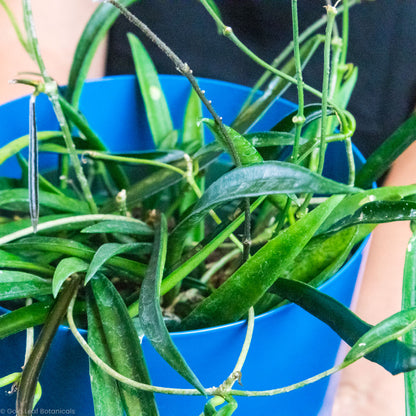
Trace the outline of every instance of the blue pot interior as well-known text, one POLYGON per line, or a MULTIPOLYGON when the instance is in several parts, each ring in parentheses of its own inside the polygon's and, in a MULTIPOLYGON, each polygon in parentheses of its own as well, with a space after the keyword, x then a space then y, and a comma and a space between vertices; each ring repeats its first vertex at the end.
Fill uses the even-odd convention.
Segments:
MULTIPOLYGON (((243 373, 243 389, 267 389, 294 383, 328 369, 334 364, 340 339, 322 323, 293 305, 256 317, 254 338, 243 373)), ((135 78, 130 75, 86 83, 83 93, 80 107, 93 129, 102 139, 111 151, 124 152, 153 149, 153 144, 143 109, 143 105, 135 78)), ((44 393, 39 405, 40 412, 59 410, 64 414, 90 416, 93 412, 86 356, 66 328, 61 327, 48 356, 41 378, 44 393)), ((205 386, 219 385, 232 371, 245 336, 245 322, 240 322, 218 328, 173 334, 175 342, 205 386)), ((322 406, 328 381, 324 379, 303 389, 270 398, 241 398, 237 415, 265 415, 278 414, 282 416, 317 415, 322 406)), ((201 79, 200 84, 227 125, 234 119, 248 93, 248 88, 223 82, 201 79)), ((0 106, 1 146, 28 133, 28 97, 0 106)), ((324 285, 322 289, 346 304, 350 304, 362 255, 361 248, 354 255, 351 261, 338 274, 324 285)), ((185 105, 190 92, 189 84, 184 78, 177 76, 161 76, 162 87, 167 97, 175 127, 181 129, 185 105)), ((156 395, 162 416, 197 416, 203 409, 205 398, 156 395)), ((143 346, 153 381, 156 385, 180 387, 190 387, 155 352, 145 339, 143 346)), ((24 356, 24 334, 18 334, 0 342, 0 377, 19 370, 24 356)), ((329 146, 325 175, 338 180, 346 180, 347 163, 343 144, 335 143, 329 146)), ((295 108, 293 104, 280 99, 252 131, 268 130, 295 108)), ((58 123, 45 96, 39 96, 37 103, 38 130, 58 130, 58 123)), ((14 158, 0 165, 0 175, 18 178, 21 174, 17 162, 14 158)), ((6 394, 3 390, 0 394, 0 409, 13 409, 15 398, 6 394)), ((50 169, 57 163, 54 156, 42 154, 41 169, 50 169)), ((356 152, 357 163, 362 163, 362 157, 356 152)))

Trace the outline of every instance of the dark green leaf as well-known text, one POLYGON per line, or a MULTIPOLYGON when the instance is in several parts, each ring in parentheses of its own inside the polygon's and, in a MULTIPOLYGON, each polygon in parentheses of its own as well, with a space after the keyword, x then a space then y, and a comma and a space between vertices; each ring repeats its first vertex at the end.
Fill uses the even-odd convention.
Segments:
MULTIPOLYGON (((414 234, 409 241, 406 254, 403 279, 402 302, 402 309, 404 310, 416 307, 416 235, 414 234)), ((412 371, 405 374, 405 380, 406 416, 416 416, 416 371, 412 371)), ((416 345, 416 330, 414 329, 403 335, 403 341, 408 344, 416 345)))
POLYGON ((166 327, 160 305, 160 287, 163 276, 166 257, 167 245, 167 225, 166 218, 162 215, 157 229, 155 233, 155 239, 152 253, 148 268, 140 290, 139 307, 139 317, 142 330, 158 353, 165 359, 167 363, 186 379, 189 383, 193 385, 203 394, 205 394, 204 388, 174 344, 166 327))
MULTIPOLYGON (((89 213, 88 206, 85 202, 73 199, 65 196, 47 192, 42 192, 41 190, 39 197, 39 205, 45 207, 55 210, 65 212, 70 212, 80 214, 89 213)), ((4 209, 14 210, 27 211, 29 204, 29 195, 27 189, 9 189, 7 190, 0 191, 0 207, 4 209)))
MULTIPOLYGON (((95 250, 81 243, 63 238, 45 237, 27 237, 29 238, 22 239, 14 243, 9 243, 3 246, 8 250, 17 250, 20 252, 34 252, 38 251, 43 252, 61 253, 62 254, 80 258, 86 260, 91 260, 95 254, 95 250)), ((141 276, 145 273, 146 267, 144 264, 131 260, 119 257, 113 257, 108 260, 108 264, 113 267, 117 268, 129 273, 126 277, 130 276, 135 280, 141 280, 141 276)))
POLYGON ((32 411, 36 390, 38 380, 42 366, 56 332, 65 314, 69 304, 73 296, 77 289, 79 282, 74 278, 59 295, 53 307, 48 315, 47 319, 35 344, 27 362, 25 363, 19 385, 16 402, 17 414, 22 415, 30 415, 32 411))
POLYGON ((51 293, 51 281, 46 280, 38 276, 24 272, 5 270, 0 270, 0 300, 6 300, 39 296, 49 294, 51 293))
POLYGON ((76 257, 69 257, 60 261, 57 266, 53 277, 52 284, 52 292, 54 297, 58 297, 57 296, 62 286, 67 279, 75 273, 84 272, 88 269, 88 264, 84 261, 76 257))
POLYGON ((333 225, 326 231, 330 233, 336 232, 351 226, 365 224, 374 224, 397 221, 415 220, 416 216, 416 202, 398 201, 376 201, 367 203, 360 207, 354 214, 344 218, 333 225))
MULTIPOLYGON (((97 416, 106 416, 113 415, 118 416, 123 414, 123 406, 118 383, 115 379, 106 373, 95 363, 89 359, 91 387, 94 405, 94 414, 97 416)), ((88 330, 88 343, 94 352, 108 365, 112 367, 113 365, 101 321, 98 309, 90 290, 89 289, 87 300, 88 330)))
POLYGON ((34 326, 43 324, 52 306, 52 302, 50 301, 34 303, 32 305, 26 306, 0 316, 0 340, 8 336, 34 326))
POLYGON ((328 215, 340 201, 341 196, 333 196, 270 241, 259 250, 230 277, 212 294, 201 303, 183 322, 183 328, 188 329, 207 327, 228 323, 240 319, 248 310, 251 306, 255 305, 286 268, 288 263, 292 262, 305 246, 328 215), (227 304, 227 308, 222 307, 227 304))
POLYGON ((117 244, 119 243, 107 243, 99 247, 94 256, 88 268, 85 278, 85 284, 87 284, 92 277, 98 272, 101 267, 113 257, 120 254, 134 250, 142 249, 149 249, 149 244, 143 243, 117 244))
POLYGON ((156 69, 151 59, 140 40, 130 32, 128 38, 132 52, 137 76, 139 83, 142 96, 144 101, 147 117, 155 146, 158 149, 171 149, 175 148, 177 141, 177 133, 171 134, 174 130, 170 114, 164 94, 159 81, 156 69))
POLYGON ((348 345, 357 345, 349 358, 356 359, 363 351, 367 359, 377 363, 393 374, 409 371, 416 367, 416 346, 405 344, 392 338, 385 343, 387 333, 391 335, 395 333, 394 325, 389 327, 386 332, 384 323, 381 327, 382 331, 377 330, 374 334, 371 325, 363 321, 341 303, 311 287, 307 284, 286 279, 277 279, 275 286, 279 295, 295 303, 319 319, 333 329, 348 345), (367 334, 369 334, 369 339, 362 341, 367 334), (360 342, 366 344, 359 346, 360 342), (362 348, 370 345, 368 349, 362 348))
POLYGON ((306 192, 324 194, 341 194, 356 193, 358 189, 331 180, 318 175, 303 167, 284 162, 265 162, 263 163, 235 169, 225 174, 212 184, 206 191, 194 208, 192 212, 181 224, 189 222, 193 224, 199 222, 210 210, 223 203, 243 198, 282 193, 286 194, 306 192))
POLYGON ((121 216, 120 215, 120 220, 108 221, 102 221, 98 223, 85 228, 80 231, 83 233, 117 233, 138 235, 145 236, 149 236, 153 235, 153 230, 145 223, 135 219, 134 220, 121 216))
POLYGON ((336 208, 331 214, 322 226, 319 231, 320 234, 326 232, 332 225, 346 217, 352 215, 362 206, 368 203, 382 200, 387 201, 397 201, 401 200, 405 197, 411 195, 416 194, 416 185, 409 185, 405 186, 388 186, 360 192, 353 195, 348 195, 336 208))
MULTIPOLYGON (((242 135, 230 127, 224 125, 224 128, 233 144, 233 146, 238 157, 239 164, 243 166, 251 165, 256 163, 260 163, 264 160, 252 144, 242 135)), ((203 119, 203 122, 208 126, 223 149, 229 153, 232 156, 234 152, 225 138, 218 124, 214 120, 208 119, 203 119)))
MULTIPOLYGON (((90 282, 96 303, 103 331, 114 368, 118 372, 134 380, 147 384, 151 384, 144 359, 139 339, 124 302, 114 286, 107 278, 95 276, 90 282)), ((123 401, 124 408, 128 416, 142 415, 147 416, 156 416, 158 413, 152 392, 141 391, 119 382, 120 391, 123 401)))

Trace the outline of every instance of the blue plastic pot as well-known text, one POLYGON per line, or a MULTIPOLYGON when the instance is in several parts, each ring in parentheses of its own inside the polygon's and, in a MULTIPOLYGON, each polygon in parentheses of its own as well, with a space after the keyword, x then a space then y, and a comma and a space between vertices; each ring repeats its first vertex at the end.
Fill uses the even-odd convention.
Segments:
MULTIPOLYGON (((256 317, 254 337, 243 371, 242 383, 245 390, 260 390, 286 386, 314 375, 332 367, 335 362, 340 343, 338 336, 322 323, 296 306, 289 305, 256 317)), ((152 143, 135 77, 123 76, 87 83, 82 96, 81 107, 92 125, 111 151, 126 151, 152 148, 152 143)), ((89 382, 87 358, 67 328, 61 325, 45 364, 40 379, 43 389, 43 395, 35 414, 49 414, 89 416, 94 414, 89 382)), ((233 369, 245 337, 246 322, 238 322, 220 327, 172 334, 174 341, 204 385, 208 387, 221 384, 233 369)), ((290 393, 272 397, 258 398, 238 398, 239 407, 236 414, 240 416, 256 415, 309 416, 319 414, 324 402, 329 380, 324 379, 316 383, 290 393)), ((223 82, 203 79, 199 82, 226 123, 233 120, 248 92, 248 88, 223 82)), ((350 306, 362 257, 362 245, 343 268, 322 287, 322 291, 350 306)), ((0 107, 0 146, 27 133, 28 98, 23 98, 0 107)), ((189 397, 156 395, 161 416, 195 416, 201 413, 206 399, 199 397, 189 397)), ((190 386, 167 365, 144 339, 143 346, 152 380, 155 385, 178 387, 190 386)), ((161 76, 176 128, 181 127, 184 108, 190 89, 186 80, 177 76, 161 76)), ((19 370, 23 362, 25 339, 24 334, 18 334, 0 341, 0 377, 19 370)), ((330 145, 326 174, 337 179, 346 178, 347 166, 342 145, 330 145)), ((295 107, 285 100, 279 100, 272 107, 265 118, 256 126, 255 130, 268 129, 295 107)), ((38 130, 59 129, 46 97, 40 97, 37 106, 38 130)), ((0 413, 13 414, 15 397, 9 397, 3 388, 0 393, 0 413)), ((21 174, 16 161, 9 160, 0 167, 0 175, 17 177, 21 174)), ((42 168, 52 167, 56 160, 41 157, 42 168)), ((331 403, 331 397, 325 401, 331 403)))

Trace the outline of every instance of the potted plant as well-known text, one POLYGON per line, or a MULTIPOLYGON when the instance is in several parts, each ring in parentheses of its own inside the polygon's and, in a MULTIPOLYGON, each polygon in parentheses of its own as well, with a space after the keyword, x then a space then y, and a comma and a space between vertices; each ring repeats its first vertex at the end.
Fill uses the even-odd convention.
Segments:
MULTIPOLYGON (((239 402, 238 414, 263 414, 275 407, 284 412, 319 412, 326 383, 310 384, 365 356, 394 373, 413 370, 414 348, 395 339, 412 328, 414 311, 410 308, 372 328, 324 292, 349 304, 361 254, 360 248, 334 278, 329 278, 340 269, 354 248, 380 222, 413 219, 415 186, 367 189, 393 156, 382 149, 362 167, 357 179, 351 137, 354 131, 354 118, 345 108, 357 73, 343 65, 344 53, 329 77, 332 27, 337 9, 327 6, 326 36, 299 40, 295 2, 293 56, 281 71, 252 56, 275 75, 264 95, 255 91, 233 122, 247 89, 193 78, 191 69, 124 7, 132 1, 99 5, 80 41, 67 89, 61 91, 47 73, 36 40, 29 0, 24 1, 27 47, 39 65, 40 80, 18 79, 36 88, 31 98, 3 106, 0 117, 7 117, 11 138, 0 150, 4 169, 11 170, 8 159, 14 154, 25 176, 14 178, 12 173, 2 180, 2 209, 19 215, 5 215, 0 238, 3 268, 0 278, 1 299, 12 311, 0 317, 0 347, 17 342, 11 335, 26 330, 28 340, 21 346, 27 353, 23 371, 5 368, 1 384, 17 383, 17 414, 29 414, 40 393, 38 378, 45 358, 46 379, 56 385, 44 393, 43 411, 81 412, 76 403, 89 393, 89 386, 63 400, 62 390, 73 389, 62 382, 62 368, 79 382, 89 376, 73 362, 89 357, 94 414, 195 414, 231 414, 239 402), (131 77, 84 85, 86 70, 95 46, 120 11, 153 39, 171 58, 184 77, 158 78, 150 60, 137 37, 129 36, 144 105, 137 101, 135 82, 131 77), (340 339, 330 335, 321 365, 315 360, 322 345, 312 344, 298 350, 305 338, 288 339, 302 334, 314 341, 328 331, 317 320, 292 305, 280 307, 287 299, 292 300, 330 326, 353 347, 342 364, 315 376, 333 366, 340 339), (302 66, 319 43, 324 43, 325 73, 322 92, 303 84, 302 66), (300 99, 296 108, 284 101, 276 102, 256 127, 261 133, 246 133, 289 83, 297 84, 300 99), (180 135, 168 111, 182 102, 182 111, 173 116, 184 121, 180 135), (319 98, 319 105, 303 105, 303 91, 307 89, 319 98), (17 108, 19 120, 29 118, 29 135, 20 121, 17 130, 10 116, 17 108), (288 386, 271 390, 267 375, 275 381, 279 372, 288 386), (289 404, 281 394, 306 385, 295 393, 295 403, 289 404), (39 166, 38 151, 57 154, 59 160, 47 158, 39 166), (215 142, 204 144, 204 125, 212 132, 215 142), (44 324, 34 346, 32 326, 44 324), (232 388, 242 375, 243 384, 255 392, 232 388), (70 348, 78 341, 88 354, 79 359, 80 350, 70 348), (219 90, 235 94, 230 102, 220 98, 219 90), (66 316, 76 341, 68 329, 57 327, 66 316), (57 358, 46 358, 48 348, 59 351, 57 358), (252 334, 254 321, 255 332, 267 334, 267 341, 252 334), (82 339, 76 326, 89 328, 82 339), (312 361, 312 368, 304 371, 303 360, 312 361), (28 147, 28 160, 17 152, 28 147), (142 105, 146 111, 141 117, 135 113, 142 105), (347 166, 347 176, 338 171, 341 165, 347 166), (272 309, 254 320, 254 309, 259 313, 272 309), (267 396, 242 400, 237 396, 267 396), (112 88, 118 91, 117 99, 110 96, 112 88), (130 139, 126 146, 120 142, 125 135, 130 139), (301 371, 296 370, 294 361, 301 361, 301 371), (302 330, 298 326, 301 319, 307 319, 302 330), (195 90, 190 96, 188 80, 195 90), (209 111, 203 115, 201 101, 209 111), (263 365, 258 356, 267 356, 263 365)), ((202 1, 225 35, 251 54, 222 22, 211 2, 202 1)), ((386 143, 410 140, 407 124, 386 143)), ((341 43, 332 42, 333 48, 342 48, 341 43)))

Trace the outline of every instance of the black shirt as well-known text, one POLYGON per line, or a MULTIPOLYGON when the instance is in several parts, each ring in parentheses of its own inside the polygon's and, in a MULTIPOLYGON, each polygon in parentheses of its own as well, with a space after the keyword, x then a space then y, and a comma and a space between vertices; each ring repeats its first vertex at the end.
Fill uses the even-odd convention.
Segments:
MULTIPOLYGON (((352 7, 350 19, 350 35, 348 61, 356 64, 359 69, 359 78, 349 106, 357 121, 357 132, 353 139, 363 153, 367 156, 407 117, 415 104, 416 92, 416 0, 376 0, 352 7)), ((227 39, 217 34, 216 24, 197 0, 143 0, 132 5, 131 10, 155 31, 194 71, 197 76, 220 79, 251 86, 264 71, 241 52, 227 39)), ((291 5, 289 0, 216 0, 225 24, 231 26, 238 37, 259 56, 269 62, 285 47, 292 38, 291 15, 291 5)), ((172 63, 133 26, 123 18, 119 18, 110 34, 107 74, 135 73, 126 34, 130 31, 137 34, 148 49, 160 73, 177 73, 172 63)), ((323 0, 307 0, 299 3, 299 15, 301 31, 325 13, 323 0)), ((303 74, 305 82, 319 88, 322 81, 322 49, 312 60, 303 74)), ((296 102, 296 88, 291 87, 284 97, 296 102)), ((337 21, 341 29, 341 18, 337 21)), ((313 97, 308 97, 310 102, 314 101, 313 97)))

